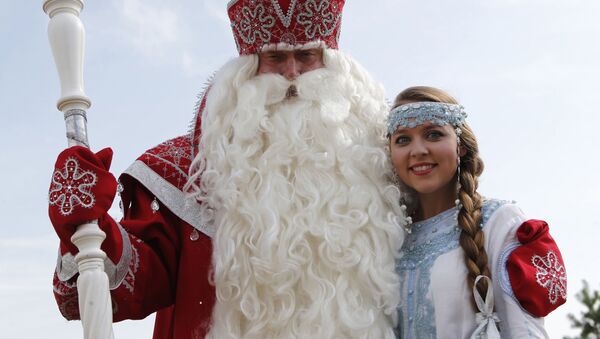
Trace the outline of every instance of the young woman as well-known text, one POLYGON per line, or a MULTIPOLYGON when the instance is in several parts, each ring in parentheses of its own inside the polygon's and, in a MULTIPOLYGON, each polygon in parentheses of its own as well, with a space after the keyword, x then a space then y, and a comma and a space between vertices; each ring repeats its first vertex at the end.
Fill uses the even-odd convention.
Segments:
POLYGON ((409 218, 404 226, 407 233, 397 264, 397 270, 402 282, 401 287, 402 301, 399 307, 399 322, 397 331, 399 338, 548 338, 543 326, 543 317, 566 301, 566 275, 561 255, 554 241, 548 232, 548 225, 540 220, 528 220, 514 203, 482 197, 477 191, 478 179, 484 167, 479 155, 475 136, 465 120, 467 115, 457 101, 441 90, 428 87, 411 87, 398 94, 388 120, 388 133, 391 157, 396 179, 403 194, 402 204, 409 218))

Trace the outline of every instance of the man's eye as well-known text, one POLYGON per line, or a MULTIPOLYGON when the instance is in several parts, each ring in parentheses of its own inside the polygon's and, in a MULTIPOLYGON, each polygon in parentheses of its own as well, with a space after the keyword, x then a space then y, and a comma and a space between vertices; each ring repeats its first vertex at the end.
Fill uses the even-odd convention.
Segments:
POLYGON ((302 51, 297 54, 298 58, 302 59, 303 60, 309 60, 313 59, 316 55, 316 53, 312 51, 302 51))
POLYGON ((283 56, 281 54, 277 53, 268 53, 264 55, 264 59, 269 62, 278 62, 282 60, 283 58, 283 56))

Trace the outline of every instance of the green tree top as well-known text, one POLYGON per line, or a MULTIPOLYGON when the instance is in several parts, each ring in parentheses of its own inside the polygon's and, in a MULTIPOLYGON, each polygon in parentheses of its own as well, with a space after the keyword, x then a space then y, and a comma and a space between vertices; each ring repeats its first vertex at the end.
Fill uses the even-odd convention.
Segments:
MULTIPOLYGON (((576 296, 577 300, 581 302, 585 307, 584 311, 580 312, 579 318, 572 314, 568 314, 568 317, 571 323, 571 327, 580 330, 580 336, 574 338, 593 339, 600 339, 600 292, 596 290, 590 291, 588 282, 584 280, 583 283, 584 287, 576 296)), ((564 339, 575 339, 570 337, 564 337, 564 339)))

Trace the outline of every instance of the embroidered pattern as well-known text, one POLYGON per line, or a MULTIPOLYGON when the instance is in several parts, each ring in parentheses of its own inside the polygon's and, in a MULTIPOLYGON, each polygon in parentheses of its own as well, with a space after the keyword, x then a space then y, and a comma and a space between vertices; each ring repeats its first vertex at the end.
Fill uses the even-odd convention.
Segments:
POLYGON ((162 176, 162 177, 181 190, 187 181, 188 177, 187 173, 192 160, 191 139, 191 135, 185 135, 162 143, 155 147, 145 152, 138 160, 142 161, 154 171, 162 176))
POLYGON ((229 3, 228 12, 238 51, 242 55, 249 55, 260 51, 266 46, 275 45, 283 43, 293 46, 306 44, 312 42, 321 42, 330 48, 337 49, 341 18, 344 0, 307 0, 301 1, 293 0, 288 3, 280 0, 234 0, 229 3))
POLYGON ((61 313, 67 320, 76 320, 80 318, 79 312, 78 295, 76 285, 76 279, 69 281, 61 281, 56 272, 53 278, 53 287, 54 295, 61 313))
POLYGON ((296 5, 296 0, 292 0, 285 15, 284 15, 282 10, 278 2, 278 0, 271 0, 273 6, 279 18, 282 22, 284 26, 286 28, 290 26, 292 16, 294 9, 296 5))
POLYGON ((82 171, 78 162, 75 158, 70 157, 66 161, 63 169, 56 169, 53 176, 49 194, 49 204, 52 206, 58 206, 60 213, 65 216, 70 215, 77 206, 85 208, 91 208, 95 202, 94 196, 90 191, 97 181, 97 175, 92 171, 87 170, 82 171))
POLYGON ((557 303, 558 297, 566 299, 566 272, 564 267, 561 263, 556 254, 552 251, 548 251, 547 255, 544 257, 538 255, 534 255, 531 260, 533 264, 537 269, 536 276, 537 283, 548 290, 549 301, 553 304, 557 303))
POLYGON ((417 102, 402 105, 395 108, 389 114, 387 123, 388 129, 388 135, 392 135, 399 127, 413 128, 428 122, 440 126, 450 124, 455 127, 461 127, 467 117, 467 114, 462 105, 436 102, 417 102))
POLYGON ((134 294, 135 284, 135 277, 137 272, 139 268, 139 262, 140 260, 138 250, 136 247, 135 243, 142 243, 142 240, 136 238, 130 235, 131 247, 132 255, 128 266, 128 270, 123 280, 122 284, 130 293, 134 294))
POLYGON ((313 39, 317 33, 321 36, 329 36, 335 28, 334 13, 330 10, 330 5, 328 0, 322 0, 317 6, 315 0, 310 0, 304 4, 305 11, 298 15, 298 22, 305 26, 305 34, 309 39, 313 39))
POLYGON ((241 19, 237 28, 238 32, 245 43, 250 44, 254 44, 257 38, 264 42, 268 42, 271 38, 271 32, 268 30, 275 25, 275 19, 272 15, 267 15, 265 8, 261 3, 252 10, 248 7, 243 7, 241 11, 241 19))
MULTIPOLYGON (((412 227, 413 232, 407 235, 401 249, 402 256, 396 263, 396 271, 401 279, 400 291, 404 301, 398 309, 399 321, 397 332, 400 338, 437 338, 437 331, 435 321, 435 309, 433 301, 430 296, 431 280, 431 270, 436 260, 442 255, 458 248, 460 232, 456 219, 457 209, 452 208, 426 220, 414 223, 412 227)), ((482 208, 482 228, 486 224, 496 210, 507 202, 494 199, 484 201, 482 208)))
POLYGON ((402 333, 401 338, 422 338, 431 339, 436 338, 435 313, 433 302, 428 295, 431 283, 431 269, 435 261, 439 256, 452 250, 459 246, 458 238, 460 231, 456 225, 456 209, 453 208, 427 220, 414 223, 412 233, 407 235, 402 247, 403 256, 396 262, 396 271, 401 279, 401 293, 405 302, 399 309, 399 315, 400 319, 398 331, 402 333))

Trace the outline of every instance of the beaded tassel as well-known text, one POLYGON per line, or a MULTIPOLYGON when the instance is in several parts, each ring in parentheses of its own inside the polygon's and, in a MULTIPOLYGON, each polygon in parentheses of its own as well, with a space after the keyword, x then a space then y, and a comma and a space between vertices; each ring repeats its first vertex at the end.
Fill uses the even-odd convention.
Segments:
POLYGON ((457 199, 455 200, 455 204, 459 212, 462 207, 460 202, 460 198, 459 196, 461 188, 460 178, 461 164, 460 149, 461 141, 460 136, 462 133, 462 129, 461 131, 460 127, 456 127, 455 130, 457 137, 457 199))

